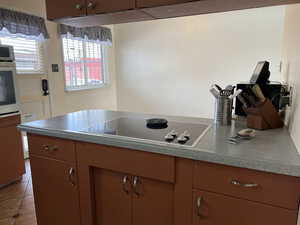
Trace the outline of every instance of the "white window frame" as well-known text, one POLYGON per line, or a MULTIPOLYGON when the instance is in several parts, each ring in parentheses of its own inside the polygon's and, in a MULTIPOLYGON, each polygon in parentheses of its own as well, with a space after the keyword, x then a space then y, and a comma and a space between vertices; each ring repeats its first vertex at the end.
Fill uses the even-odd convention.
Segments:
POLYGON ((37 42, 39 54, 42 60, 40 62, 42 71, 21 71, 16 68, 16 74, 19 75, 43 75, 47 74, 47 65, 46 60, 47 62, 45 51, 45 46, 44 41, 42 41, 37 38, 32 37, 28 37, 24 35, 15 34, 11 34, 7 31, 4 29, 0 31, 0 32, 4 32, 0 34, 0 44, 1 42, 1 37, 5 37, 6 36, 9 38, 15 38, 17 37, 35 41, 37 42))
MULTIPOLYGON (((100 43, 101 45, 101 55, 103 59, 102 62, 102 67, 103 83, 99 84, 91 85, 92 84, 87 85, 75 86, 71 87, 67 86, 66 79, 65 67, 64 52, 63 38, 71 38, 72 40, 72 37, 68 36, 66 37, 62 37, 61 40, 61 46, 62 52, 61 50, 62 55, 63 65, 63 69, 62 69, 64 76, 64 88, 65 92, 70 92, 87 90, 103 88, 108 86, 110 82, 109 78, 108 61, 108 46, 100 43)), ((84 42, 89 40, 83 40, 84 42)))

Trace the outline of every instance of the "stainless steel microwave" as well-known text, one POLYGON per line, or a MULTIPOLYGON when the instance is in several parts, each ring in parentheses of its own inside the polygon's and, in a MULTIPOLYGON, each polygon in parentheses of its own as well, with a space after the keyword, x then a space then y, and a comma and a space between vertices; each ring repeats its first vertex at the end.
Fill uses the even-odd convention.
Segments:
POLYGON ((13 62, 15 60, 13 48, 12 46, 4 45, 0 45, 0 61, 3 62, 13 62))
POLYGON ((9 114, 19 112, 19 106, 18 95, 16 85, 16 67, 14 62, 0 62, 0 116, 9 114))

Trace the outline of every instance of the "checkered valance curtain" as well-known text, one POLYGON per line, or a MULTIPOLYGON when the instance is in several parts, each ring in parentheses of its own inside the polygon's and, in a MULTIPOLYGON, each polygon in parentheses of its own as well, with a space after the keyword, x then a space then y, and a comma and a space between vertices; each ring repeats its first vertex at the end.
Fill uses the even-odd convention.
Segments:
POLYGON ((112 42, 112 34, 110 29, 106 27, 102 27, 98 26, 94 27, 77 27, 69 26, 61 24, 59 28, 59 32, 61 36, 66 36, 70 35, 75 38, 83 39, 87 39, 91 41, 98 41, 102 43, 109 44, 113 43, 112 42))
POLYGON ((48 39, 49 35, 46 27, 44 18, 23 13, 7 9, 0 8, 0 31, 4 30, 7 31, 12 34, 18 34, 26 36, 31 36, 43 39, 48 39))

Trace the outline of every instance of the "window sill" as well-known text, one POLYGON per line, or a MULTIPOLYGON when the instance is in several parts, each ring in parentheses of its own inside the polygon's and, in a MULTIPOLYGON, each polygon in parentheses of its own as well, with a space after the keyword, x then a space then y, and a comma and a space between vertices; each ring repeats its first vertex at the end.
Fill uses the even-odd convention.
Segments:
POLYGON ((17 76, 23 76, 32 75, 39 76, 47 74, 44 72, 17 72, 17 74, 16 72, 17 76))
POLYGON ((106 83, 102 84, 90 86, 86 86, 76 87, 65 87, 65 92, 70 92, 79 91, 90 90, 102 88, 106 87, 109 85, 106 83))

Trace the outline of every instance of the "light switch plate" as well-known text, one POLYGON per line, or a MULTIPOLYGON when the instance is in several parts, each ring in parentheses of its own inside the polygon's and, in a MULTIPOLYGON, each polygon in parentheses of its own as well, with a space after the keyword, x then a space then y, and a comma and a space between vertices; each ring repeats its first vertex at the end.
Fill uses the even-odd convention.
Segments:
POLYGON ((59 65, 57 64, 52 64, 52 72, 59 72, 59 65))

